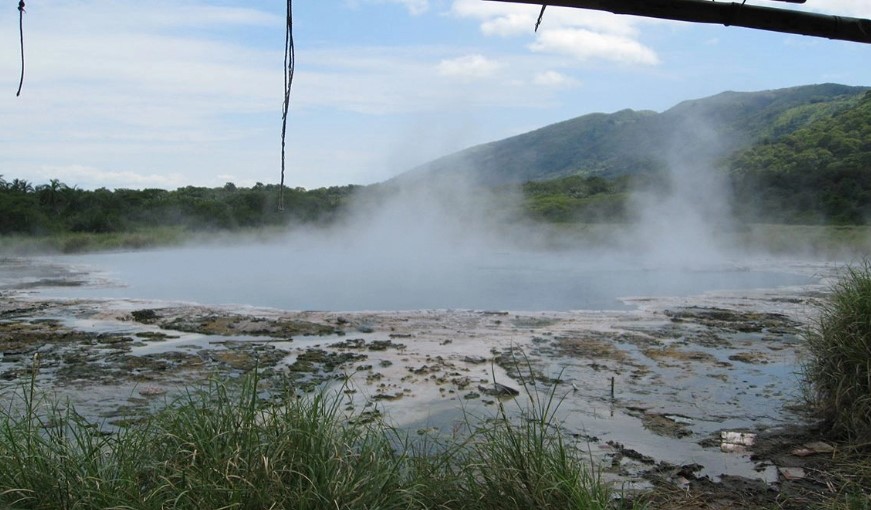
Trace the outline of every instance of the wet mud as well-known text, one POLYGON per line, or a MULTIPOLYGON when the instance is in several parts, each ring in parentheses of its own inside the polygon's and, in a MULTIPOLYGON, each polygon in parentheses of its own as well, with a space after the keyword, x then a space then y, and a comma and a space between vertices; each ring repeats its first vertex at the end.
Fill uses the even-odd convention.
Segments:
MULTIPOLYGON (((85 284, 88 279, 73 269, 18 259, 0 259, 0 392, 15 392, 34 378, 40 389, 74 402, 81 412, 108 427, 121 426, 186 388, 213 377, 230 378, 259 369, 268 385, 291 385, 297 391, 310 391, 327 384, 342 392, 358 420, 379 417, 414 432, 450 434, 466 416, 492 416, 500 406, 521 408, 540 396, 554 395, 559 404, 558 419, 564 430, 588 450, 607 478, 630 494, 655 488, 662 507, 708 508, 754 507, 804 501, 826 484, 819 453, 794 454, 814 442, 813 429, 802 414, 798 373, 801 356, 801 337, 826 284, 735 293, 713 293, 691 297, 626 299, 633 309, 618 311, 535 312, 456 310, 425 310, 410 312, 345 312, 291 311, 124 300, 61 300, 30 293, 29 289, 85 284)), ((832 268, 809 265, 794 269, 821 276, 832 268)))

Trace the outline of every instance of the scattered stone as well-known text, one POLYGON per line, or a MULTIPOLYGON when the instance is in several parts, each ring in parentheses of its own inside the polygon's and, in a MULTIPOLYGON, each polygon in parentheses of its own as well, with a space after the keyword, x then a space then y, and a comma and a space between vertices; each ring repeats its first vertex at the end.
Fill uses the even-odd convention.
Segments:
POLYGON ((144 309, 140 310, 136 310, 130 313, 132 317, 135 321, 148 324, 152 323, 158 319, 158 315, 154 309, 144 309))
POLYGON ((826 454, 834 452, 834 446, 824 442, 817 441, 817 442, 806 443, 801 447, 794 449, 791 453, 796 456, 803 457, 826 453, 826 454))
POLYGON ((617 453, 613 459, 618 463, 622 457, 625 457, 634 460, 643 464, 651 465, 656 464, 655 459, 649 456, 644 455, 637 451, 626 447, 621 443, 609 440, 606 444, 613 448, 617 453))
POLYGON ((404 393, 398 392, 394 394, 386 393, 380 393, 373 396, 371 400, 383 400, 394 401, 403 398, 404 393))
POLYGON ((779 467, 778 470, 779 474, 786 480, 790 481, 803 479, 806 475, 804 469, 800 467, 779 467))
POLYGON ((761 352, 741 352, 729 356, 728 359, 733 361, 737 361, 750 364, 768 364, 769 360, 765 354, 761 352))
POLYGON ((493 387, 489 387, 481 385, 478 386, 478 390, 487 395, 498 397, 514 397, 519 395, 520 391, 516 389, 500 383, 493 383, 493 387))
POLYGON ((687 423, 680 422, 672 417, 657 413, 652 413, 646 412, 641 415, 642 426, 646 429, 656 434, 667 437, 680 438, 692 435, 687 423))
MULTIPOLYGON (((368 349, 371 351, 384 351, 389 348, 400 349, 404 349, 407 347, 403 344, 395 343, 389 340, 376 340, 368 343, 368 349)), ((390 335, 391 337, 394 335, 390 335)))
POLYGON ((166 389, 156 386, 144 386, 138 390, 140 395, 148 397, 162 395, 166 393, 166 389))

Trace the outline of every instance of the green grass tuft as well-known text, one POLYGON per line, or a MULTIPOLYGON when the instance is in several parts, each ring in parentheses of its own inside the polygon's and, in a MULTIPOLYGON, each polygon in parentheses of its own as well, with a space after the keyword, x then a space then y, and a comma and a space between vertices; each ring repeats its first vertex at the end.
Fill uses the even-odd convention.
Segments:
POLYGON ((75 412, 73 407, 38 398, 33 384, 16 392, 0 416, 0 507, 21 509, 126 508, 147 509, 252 509, 275 508, 314 509, 599 509, 614 508, 613 492, 594 475, 595 471, 580 452, 566 442, 555 423, 553 391, 513 421, 504 412, 492 420, 466 423, 465 432, 447 440, 429 437, 414 440, 381 422, 358 420, 346 413, 342 392, 298 396, 289 390, 267 401, 263 397, 257 372, 231 383, 213 381, 204 388, 189 391, 145 419, 107 434, 75 412))
POLYGON ((855 442, 871 442, 871 263, 867 260, 857 266, 847 268, 845 273, 834 285, 830 297, 821 308, 819 318, 807 336, 809 358, 804 364, 804 379, 808 395, 815 409, 833 435, 855 442))

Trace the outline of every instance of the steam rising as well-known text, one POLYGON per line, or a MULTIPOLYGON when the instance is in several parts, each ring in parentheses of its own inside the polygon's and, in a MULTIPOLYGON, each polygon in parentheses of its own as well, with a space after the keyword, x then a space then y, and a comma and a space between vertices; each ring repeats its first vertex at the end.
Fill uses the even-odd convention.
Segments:
POLYGON ((670 146, 664 148, 667 171, 663 183, 655 189, 638 189, 629 203, 632 226, 599 226, 599 236, 572 237, 543 225, 534 225, 522 220, 522 196, 497 193, 474 183, 475 168, 466 168, 443 175, 395 179, 378 191, 364 195, 352 209, 351 219, 331 234, 346 239, 346 248, 368 258, 373 267, 388 260, 400 267, 409 264, 420 267, 428 263, 436 266, 456 260, 485 259, 493 253, 507 251, 533 253, 545 258, 555 255, 556 249, 561 257, 591 270, 646 269, 672 269, 695 270, 722 267, 736 253, 728 245, 724 234, 732 231, 731 192, 725 175, 714 167, 715 159, 728 144, 700 118, 689 118, 675 129, 670 146), (464 174, 471 176, 466 180, 456 177, 464 174))
POLYGON ((671 147, 666 149, 667 172, 664 192, 637 192, 632 201, 638 221, 633 233, 644 250, 644 262, 655 267, 682 267, 688 269, 721 265, 728 260, 723 234, 732 230, 731 189, 725 175, 714 168, 716 154, 722 154, 723 139, 701 119, 690 118, 674 132, 671 147))
POLYGON ((215 304, 245 304, 295 310, 399 310, 439 308, 525 310, 617 309, 625 306, 618 297, 696 294, 711 289, 761 287, 801 282, 787 275, 733 270, 719 234, 730 227, 728 190, 723 179, 712 167, 710 155, 717 152, 717 137, 699 122, 682 125, 669 152, 669 174, 663 189, 639 191, 631 203, 638 221, 630 226, 601 225, 593 229, 547 226, 522 220, 521 196, 473 184, 473 179, 458 179, 459 171, 437 177, 413 175, 369 188, 358 195, 343 220, 329 227, 301 227, 267 243, 215 244, 154 252, 87 256, 85 262, 111 267, 128 287, 116 291, 100 290, 106 296, 183 300, 215 304))

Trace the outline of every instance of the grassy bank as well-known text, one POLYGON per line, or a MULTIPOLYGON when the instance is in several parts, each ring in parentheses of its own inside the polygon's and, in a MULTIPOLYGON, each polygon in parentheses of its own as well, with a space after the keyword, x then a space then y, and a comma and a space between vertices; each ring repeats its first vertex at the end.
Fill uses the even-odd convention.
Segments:
MULTIPOLYGON (((745 224, 731 225, 725 224, 706 232, 724 249, 733 249, 740 253, 811 257, 822 260, 848 260, 871 252, 871 226, 760 224, 745 224)), ((580 246, 610 248, 621 250, 638 250, 640 240, 644 242, 656 242, 655 238, 644 237, 649 234, 630 223, 565 223, 561 224, 541 224, 535 227, 541 240, 547 245, 559 248, 568 248, 580 246)))
MULTIPOLYGON (((240 229, 235 231, 194 231, 181 227, 153 227, 127 232, 105 233, 65 233, 41 235, 0 235, 0 255, 66 254, 118 250, 126 250, 176 246, 183 243, 196 242, 206 243, 221 239, 244 239, 253 241, 269 239, 288 234, 287 227, 267 227, 240 229)), ((761 224, 748 224, 729 227, 722 227, 711 234, 724 248, 732 247, 750 252, 792 256, 805 256, 823 259, 849 259, 871 251, 871 226, 857 226, 761 224)), ((545 247, 561 249, 585 248, 637 249, 639 229, 631 223, 584 223, 578 222, 556 223, 541 222, 516 227, 524 230, 524 239, 534 239, 545 247)), ((513 226, 508 225, 502 232, 509 239, 516 234, 513 226)))
POLYGON ((862 225, 796 225, 774 224, 746 224, 735 230, 733 243, 737 246, 778 255, 798 255, 812 257, 819 259, 841 260, 854 258, 871 252, 871 227, 862 225))
POLYGON ((871 445, 871 262, 866 258, 863 262, 846 268, 841 276, 832 286, 830 295, 819 307, 818 316, 806 335, 807 358, 803 364, 804 389, 813 418, 819 420, 821 434, 838 446, 832 456, 827 476, 830 489, 834 492, 827 503, 828 509, 867 510, 871 507, 871 459, 867 454, 871 445))
POLYGON ((830 297, 821 307, 818 319, 807 336, 808 359, 804 365, 804 375, 810 401, 829 432, 836 437, 871 445, 871 261, 866 260, 860 265, 847 268, 843 276, 834 284, 830 297))
POLYGON ((233 384, 214 382, 200 390, 192 390, 143 421, 107 434, 68 407, 37 397, 32 386, 19 391, 0 416, 0 507, 27 509, 92 508, 176 508, 423 509, 600 509, 616 507, 614 493, 600 480, 583 453, 564 441, 553 418, 553 395, 524 412, 519 420, 509 420, 504 414, 482 422, 467 421, 465 430, 448 439, 408 437, 381 422, 367 422, 345 412, 341 393, 298 397, 289 394, 264 402, 256 374, 233 384))
POLYGON ((157 227, 127 232, 101 233, 72 232, 44 235, 0 235, 0 255, 69 254, 102 251, 143 249, 178 245, 190 239, 191 233, 181 227, 157 227))
POLYGON ((64 233, 39 236, 27 235, 0 235, 0 256, 20 256, 50 254, 69 254, 171 247, 186 244, 198 244, 219 243, 223 241, 250 242, 259 242, 272 240, 288 234, 289 230, 285 227, 263 227, 243 229, 234 231, 208 230, 198 231, 180 227, 143 228, 128 232, 106 233, 64 233))

